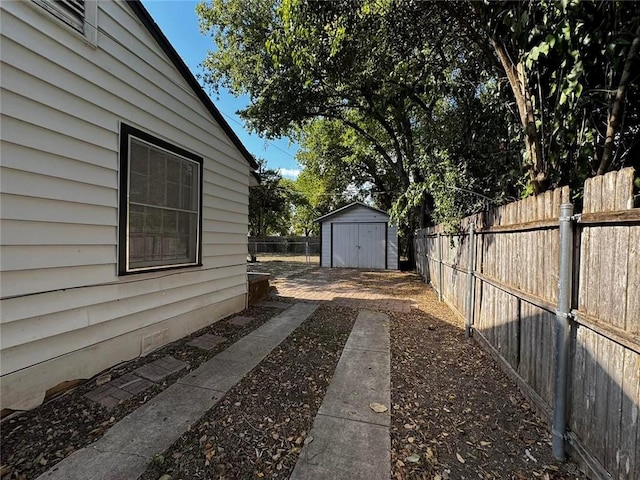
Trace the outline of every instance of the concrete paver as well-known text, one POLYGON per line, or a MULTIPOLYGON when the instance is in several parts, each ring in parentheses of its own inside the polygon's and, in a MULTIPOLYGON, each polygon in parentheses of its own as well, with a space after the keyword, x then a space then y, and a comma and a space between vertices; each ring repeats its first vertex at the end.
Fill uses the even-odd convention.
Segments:
POLYGON ((218 345, 226 341, 226 337, 222 336, 213 335, 213 334, 208 333, 199 336, 190 341, 188 345, 208 351, 212 350, 218 345))
POLYGON ((388 331, 389 327, 389 320, 386 315, 376 312, 368 312, 367 317, 368 321, 360 323, 358 329, 354 329, 350 335, 345 346, 346 349, 357 349, 373 351, 389 352, 390 344, 390 340, 388 331))
POLYGON ((342 419, 322 415, 318 415, 315 420, 310 434, 314 438, 303 450, 290 480, 335 480, 339 479, 350 480, 389 480, 390 462, 390 437, 388 428, 377 425, 357 422, 346 422, 342 419))
POLYGON ((126 374, 100 386, 84 395, 87 398, 100 404, 109 409, 113 409, 122 401, 129 399, 134 395, 150 387, 154 383, 133 374, 126 374))
MULTIPOLYGON (((295 305, 269 321, 281 326, 273 330, 273 336, 245 336, 226 350, 204 364, 192 374, 178 381, 113 426, 105 435, 93 444, 74 453, 40 476, 37 480, 119 480, 136 479, 143 473, 155 454, 163 452, 223 396, 225 392, 251 370, 276 346, 303 322, 312 315, 318 306, 314 304, 302 303, 295 305)), ((162 366, 177 368, 177 364, 169 361, 162 366)))
POLYGON ((388 480, 390 473, 390 411, 375 413, 368 405, 373 402, 380 403, 390 409, 390 371, 389 320, 387 315, 364 310, 359 314, 335 371, 309 435, 313 440, 304 446, 290 480, 313 480, 347 479, 388 480))
POLYGON ((159 382, 168 376, 181 370, 187 367, 188 364, 169 356, 165 356, 134 370, 133 374, 151 381, 154 382, 159 382))
POLYGON ((111 381, 109 384, 132 395, 138 394, 139 393, 150 387, 153 383, 147 379, 142 378, 138 376, 131 374, 126 374, 111 381))
POLYGON ((345 349, 347 354, 342 356, 336 368, 336 372, 328 388, 318 413, 324 415, 385 426, 389 426, 390 422, 389 411, 382 413, 376 413, 369 407, 369 403, 381 403, 389 408, 390 388, 389 376, 384 374, 390 371, 389 362, 389 354, 385 352, 345 349))
POLYGON ((256 305, 260 307, 275 308, 283 309, 288 309, 292 304, 284 302, 276 301, 263 301, 256 304, 256 305))
POLYGON ((156 454, 165 451, 190 425, 195 422, 223 396, 223 392, 187 385, 181 385, 176 388, 168 388, 113 426, 99 441, 94 444, 95 449, 108 452, 125 453, 150 459, 156 454))
POLYGON ((220 359, 216 357, 210 360, 192 372, 178 380, 180 384, 196 386, 202 388, 223 392, 227 392, 231 388, 246 374, 249 365, 243 363, 220 359))
POLYGON ((237 316, 228 320, 227 323, 236 326, 244 326, 250 323, 254 320, 254 317, 244 316, 237 316))
POLYGON ((77 451, 43 474, 37 479, 71 479, 96 480, 136 479, 146 471, 148 460, 142 457, 136 457, 122 453, 100 452, 90 446, 77 451), (75 475, 78 471, 83 471, 82 477, 75 475))

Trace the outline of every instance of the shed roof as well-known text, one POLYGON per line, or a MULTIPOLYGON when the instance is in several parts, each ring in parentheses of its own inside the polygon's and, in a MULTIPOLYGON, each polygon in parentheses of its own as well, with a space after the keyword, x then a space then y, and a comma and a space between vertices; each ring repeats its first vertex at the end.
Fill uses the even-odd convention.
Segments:
POLYGON ((245 147, 200 85, 184 62, 143 5, 140 0, 127 0, 127 3, 164 52, 169 58, 199 99, 244 157, 253 169, 258 169, 258 165, 252 154, 245 147))
POLYGON ((384 211, 370 206, 358 201, 357 201, 350 204, 335 210, 329 213, 314 220, 314 222, 320 223, 331 217, 345 212, 351 209, 358 207, 363 207, 378 213, 380 213, 388 217, 389 217, 388 213, 384 211))

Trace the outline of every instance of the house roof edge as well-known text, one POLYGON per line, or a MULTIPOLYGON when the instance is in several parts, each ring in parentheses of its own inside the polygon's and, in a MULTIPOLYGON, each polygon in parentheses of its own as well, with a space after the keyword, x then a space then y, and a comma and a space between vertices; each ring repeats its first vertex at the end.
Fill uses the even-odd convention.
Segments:
POLYGON ((320 223, 328 218, 344 212, 344 211, 348 210, 357 206, 361 206, 376 212, 381 213, 389 217, 388 213, 380 209, 367 205, 362 202, 357 201, 349 204, 324 215, 313 220, 314 223, 320 223))
POLYGON ((142 4, 140 0, 126 0, 127 3, 164 52, 169 58, 190 86, 196 95, 240 152, 254 170, 258 169, 258 164, 253 156, 246 148, 224 118, 213 102, 208 96, 170 42, 142 4))

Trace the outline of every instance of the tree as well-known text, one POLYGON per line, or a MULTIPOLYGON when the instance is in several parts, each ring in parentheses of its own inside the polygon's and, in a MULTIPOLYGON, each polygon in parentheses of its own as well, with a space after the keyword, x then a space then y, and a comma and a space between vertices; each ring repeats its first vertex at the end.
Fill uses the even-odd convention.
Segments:
POLYGON ((267 169, 265 160, 258 159, 259 168, 258 172, 261 178, 261 184, 250 188, 249 197, 249 235, 260 237, 271 235, 285 235, 289 233, 291 222, 291 211, 289 193, 286 186, 281 185, 282 177, 276 170, 267 169))
POLYGON ((548 0, 542 1, 459 2, 443 4, 450 15, 471 40, 484 49, 492 48, 502 72, 507 77, 519 115, 533 190, 539 192, 562 183, 578 188, 586 178, 634 162, 632 152, 639 142, 640 119, 638 109, 640 94, 636 81, 639 73, 638 54, 640 47, 640 5, 636 2, 611 1, 548 0))
POLYGON ((409 0, 340 0, 320 3, 301 0, 219 0, 198 5, 202 30, 211 34, 219 47, 206 58, 207 81, 215 87, 223 85, 236 94, 248 94, 252 102, 241 114, 252 128, 267 136, 298 135, 302 146, 298 160, 322 190, 325 201, 294 208, 301 212, 308 207, 307 218, 330 198, 344 200, 343 192, 354 185, 385 209, 390 209, 406 238, 428 221, 454 220, 484 206, 538 193, 562 183, 577 186, 587 177, 630 161, 640 130, 638 76, 638 7, 635 3, 588 1, 425 2, 409 0))
MULTIPOLYGON (((448 77, 455 66, 460 43, 455 38, 443 39, 451 32, 446 26, 432 21, 429 12, 411 1, 401 5, 391 1, 330 2, 312 3, 296 0, 245 3, 238 0, 198 5, 202 29, 212 34, 218 45, 218 50, 210 54, 205 63, 210 72, 206 79, 215 86, 223 85, 238 94, 249 94, 251 105, 241 113, 251 127, 269 136, 308 132, 319 119, 327 121, 321 128, 341 128, 341 137, 357 135, 361 142, 349 141, 347 146, 361 161, 361 170, 366 170, 379 193, 381 201, 388 206, 412 184, 424 181, 424 173, 420 167, 422 145, 427 143, 428 128, 419 128, 423 120, 429 120, 439 93, 438 77, 448 77), (430 35, 438 37, 437 45, 425 47, 430 35), (385 178, 376 178, 381 171, 385 178), (365 142, 367 151, 360 147, 365 142)), ((410 213, 398 219, 407 233, 424 224, 424 201, 419 201, 410 213)))

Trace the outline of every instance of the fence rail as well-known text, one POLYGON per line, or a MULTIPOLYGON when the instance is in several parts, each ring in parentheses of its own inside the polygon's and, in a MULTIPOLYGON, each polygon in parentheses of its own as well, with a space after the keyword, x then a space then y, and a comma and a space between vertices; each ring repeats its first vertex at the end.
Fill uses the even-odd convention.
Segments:
POLYGON ((634 173, 631 168, 590 179, 585 183, 583 213, 567 219, 573 227, 572 238, 567 242, 572 269, 569 273, 569 307, 565 313, 559 310, 558 293, 560 255, 560 205, 569 203, 569 191, 566 187, 466 218, 463 222, 463 233, 451 235, 440 226, 420 230, 415 239, 417 270, 467 323, 470 333, 492 353, 546 419, 562 427, 563 432, 554 432, 559 440, 568 439, 568 450, 580 460, 593 476, 600 478, 637 479, 640 475, 640 279, 640 209, 634 207, 633 185, 634 173), (566 379, 563 373, 563 324, 569 328, 566 379))
POLYGON ((320 248, 320 242, 319 237, 315 236, 303 237, 281 237, 274 236, 270 237, 249 237, 248 248, 248 256, 254 261, 261 259, 280 260, 285 261, 311 263, 319 262, 320 248))

